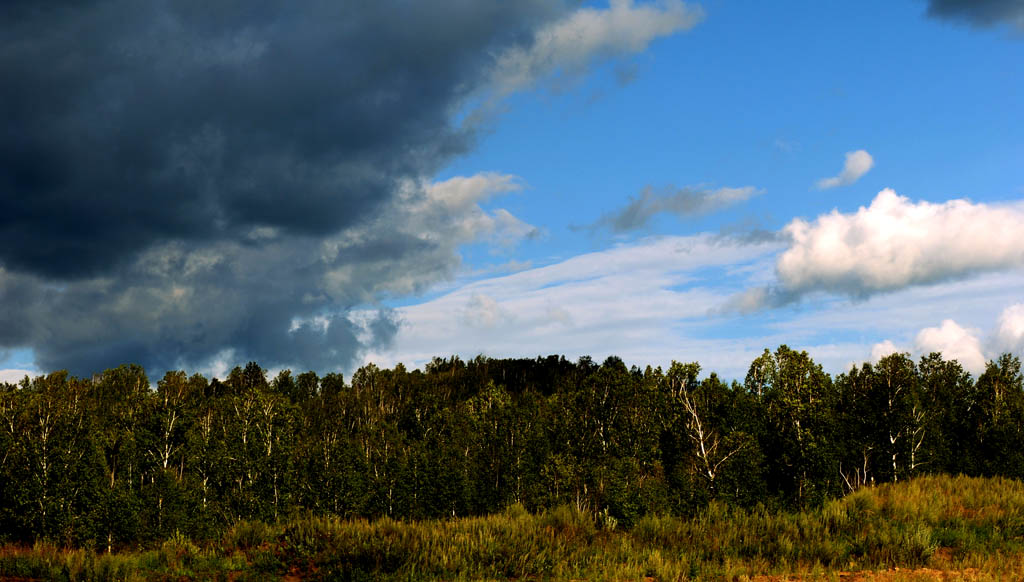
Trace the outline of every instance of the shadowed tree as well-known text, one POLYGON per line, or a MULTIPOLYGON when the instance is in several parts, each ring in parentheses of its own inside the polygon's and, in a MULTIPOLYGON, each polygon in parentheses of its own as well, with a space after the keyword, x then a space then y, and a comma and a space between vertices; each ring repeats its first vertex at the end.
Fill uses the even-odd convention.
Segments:
POLYGON ((913 361, 907 353, 894 353, 882 358, 873 369, 871 401, 875 408, 874 415, 878 423, 876 436, 878 449, 885 451, 886 462, 878 465, 878 473, 888 481, 898 481, 900 477, 912 474, 917 454, 925 436, 924 411, 919 394, 917 369, 913 361))
POLYGON ((1019 358, 1010 354, 1004 354, 997 359, 989 362, 976 383, 977 405, 974 410, 976 417, 978 455, 985 461, 981 464, 983 475, 1002 475, 1017 478, 1024 477, 1024 378, 1021 373, 1021 363, 1019 358))
POLYGON ((768 474, 769 486, 775 489, 783 496, 802 506, 820 500, 832 490, 835 483, 834 457, 825 438, 831 433, 831 408, 834 396, 830 377, 804 352, 797 352, 782 344, 773 354, 767 350, 752 363, 748 371, 745 390, 759 398, 766 425, 761 437, 761 446, 771 468, 768 474))
POLYGON ((23 386, 15 422, 16 437, 12 452, 16 455, 12 460, 18 468, 9 484, 12 490, 18 525, 36 537, 69 544, 96 537, 96 514, 104 495, 106 469, 101 448, 93 437, 94 432, 87 406, 90 382, 72 377, 62 371, 33 379, 29 384, 23 386))
POLYGON ((143 431, 150 390, 149 380, 141 366, 132 364, 105 371, 93 382, 92 395, 96 434, 104 453, 108 478, 108 487, 102 503, 102 521, 106 530, 104 537, 108 551, 117 543, 125 543, 140 537, 141 491, 145 451, 143 431))

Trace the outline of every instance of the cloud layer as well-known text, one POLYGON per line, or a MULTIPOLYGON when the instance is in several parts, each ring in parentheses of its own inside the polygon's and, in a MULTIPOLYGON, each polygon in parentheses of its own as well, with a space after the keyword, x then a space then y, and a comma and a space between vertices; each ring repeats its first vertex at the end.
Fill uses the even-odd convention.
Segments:
POLYGON ((668 365, 672 360, 701 362, 704 368, 741 381, 749 364, 762 350, 784 344, 807 351, 830 372, 840 373, 872 356, 876 359, 894 351, 908 351, 920 356, 937 348, 961 359, 973 373, 977 364, 1008 350, 997 338, 1017 343, 1024 332, 1024 307, 1001 308, 1020 304, 1024 272, 998 272, 927 286, 915 286, 853 302, 834 296, 817 297, 815 307, 741 315, 720 309, 731 292, 771 280, 777 253, 784 249, 778 241, 756 242, 708 235, 649 238, 511 274, 467 283, 429 301, 397 308, 395 316, 405 322, 390 345, 368 352, 362 360, 388 366, 398 362, 419 367, 438 354, 438 347, 468 359, 480 353, 494 357, 527 357, 557 353, 570 357, 619 355, 630 365, 668 365), (979 333, 997 321, 997 332, 979 333))
POLYGON ((433 174, 442 164, 471 145, 472 131, 450 124, 450 111, 486 80, 494 65, 489 55, 525 43, 531 31, 559 16, 559 7, 537 2, 410 5, 379 2, 351 6, 326 1, 309 3, 300 10, 285 2, 230 4, 208 10, 194 3, 145 3, 111 0, 60 4, 46 10, 33 9, 31 2, 6 5, 0 25, 6 48, 0 55, 2 97, 10 121, 0 139, 0 181, 6 194, 0 201, 0 258, 5 267, 62 279, 100 275, 132 262, 147 249, 171 239, 207 243, 237 239, 255 228, 273 229, 285 236, 323 236, 356 224, 377 212, 402 180, 433 174))
POLYGON ((744 273, 729 274, 732 269, 777 251, 778 242, 750 243, 712 235, 652 238, 602 251, 584 254, 550 265, 469 283, 429 302, 398 308, 395 315, 405 322, 392 345, 367 353, 365 360, 389 365, 399 361, 416 367, 436 356, 439 345, 447 352, 472 357, 481 352, 494 357, 526 357, 557 352, 572 358, 589 354, 598 359, 614 354, 636 363, 668 364, 671 360, 700 356, 707 367, 732 373, 737 365, 745 367, 763 348, 761 338, 740 341, 678 336, 680 327, 706 328, 708 310, 721 302, 723 278, 748 276, 744 273))
POLYGON ((816 184, 818 189, 829 189, 841 186, 851 185, 857 181, 873 167, 874 161, 871 155, 866 150, 858 150, 846 153, 844 165, 841 171, 837 176, 821 179, 816 184))
POLYGON ((0 141, 0 347, 33 348, 38 368, 88 373, 128 361, 156 368, 196 366, 227 354, 264 363, 330 369, 346 366, 361 352, 388 344, 397 324, 386 310, 356 319, 348 310, 389 297, 418 291, 452 276, 460 264, 459 245, 480 240, 504 247, 538 232, 504 209, 485 211, 479 202, 520 187, 512 175, 480 174, 434 183, 432 175, 475 143, 477 128, 459 116, 483 95, 506 95, 561 71, 579 74, 603 59, 642 50, 651 39, 693 26, 698 14, 677 2, 654 5, 615 1, 608 9, 572 8, 559 0, 341 3, 317 0, 296 6, 276 0, 208 6, 194 2, 156 3, 104 0, 39 7, 31 2, 6 2, 0 9, 0 94, 8 119, 0 141))
POLYGON ((256 359, 267 364, 300 365, 320 370, 346 366, 363 351, 388 344, 398 324, 387 310, 353 319, 346 310, 388 295, 412 294, 453 275, 459 264, 458 245, 483 239, 509 245, 535 230, 502 209, 486 212, 477 203, 519 186, 512 175, 486 174, 429 184, 408 184, 380 213, 329 237, 285 237, 273 228, 251 230, 242 240, 200 244, 178 241, 152 246, 113 275, 82 279, 58 286, 37 275, 0 270, 0 293, 4 307, 0 343, 35 346, 37 365, 43 370, 65 367, 84 372, 126 361, 142 362, 157 369, 203 364, 228 348, 239 358, 256 359))

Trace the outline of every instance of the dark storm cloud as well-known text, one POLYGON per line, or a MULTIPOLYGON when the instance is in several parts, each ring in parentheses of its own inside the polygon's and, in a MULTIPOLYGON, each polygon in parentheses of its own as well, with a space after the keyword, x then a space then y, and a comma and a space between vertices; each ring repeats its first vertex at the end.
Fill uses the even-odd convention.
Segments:
POLYGON ((928 13, 931 17, 963 21, 974 26, 990 26, 1006 22, 1024 30, 1024 1, 1020 0, 929 0, 928 13))
POLYGON ((529 44, 535 31, 565 12, 558 0, 405 2, 311 1, 144 2, 99 0, 88 2, 6 2, 0 8, 0 230, 0 347, 33 347, 39 368, 87 373, 132 360, 157 369, 199 364, 227 349, 237 358, 323 369, 349 365, 361 350, 386 345, 397 329, 388 312, 350 312, 385 293, 411 292, 449 275, 458 264, 457 246, 469 232, 450 211, 444 223, 424 223, 415 210, 427 210, 422 184, 446 162, 473 144, 473 129, 451 123, 457 108, 488 84, 495 56, 510 47, 529 44))
POLYGON ((79 3, 12 3, 0 9, 0 101, 6 116, 0 139, 0 259, 9 268, 61 278, 102 274, 153 244, 166 239, 209 240, 232 238, 252 226, 271 226, 293 234, 322 235, 353 224, 379 207, 402 178, 429 174, 469 145, 473 135, 450 124, 451 109, 478 86, 496 50, 527 38, 533 27, 558 12, 544 2, 281 2, 142 2, 117 0, 79 3))
POLYGON ((324 260, 322 241, 285 239, 260 245, 232 242, 190 247, 183 242, 155 246, 113 275, 58 286, 29 274, 0 272, 0 296, 3 306, 0 343, 34 346, 37 365, 45 371, 64 367, 82 375, 124 362, 139 362, 156 371, 204 364, 224 349, 239 363, 254 359, 266 365, 292 365, 321 370, 350 366, 362 351, 387 345, 398 329, 388 310, 364 310, 354 313, 348 308, 374 299, 382 288, 402 287, 406 278, 425 284, 450 273, 456 265, 449 247, 424 248, 422 241, 384 245, 371 238, 344 244, 336 259, 324 260), (334 268, 342 269, 342 277, 325 281, 324 274, 334 268))
POLYGON ((352 366, 364 352, 388 346, 399 326, 388 310, 365 308, 382 296, 412 294, 452 275, 459 264, 458 245, 473 240, 501 240, 524 230, 520 221, 501 221, 501 210, 488 214, 475 203, 496 193, 509 190, 513 176, 488 174, 431 184, 426 190, 407 187, 382 204, 380 213, 325 237, 287 236, 272 228, 255 229, 237 240, 159 242, 103 276, 61 282, 24 272, 0 270, 0 346, 33 346, 40 370, 65 368, 82 375, 126 362, 140 362, 157 375, 167 369, 208 365, 218 360, 241 364, 253 359, 267 366, 291 366, 322 371, 352 366))

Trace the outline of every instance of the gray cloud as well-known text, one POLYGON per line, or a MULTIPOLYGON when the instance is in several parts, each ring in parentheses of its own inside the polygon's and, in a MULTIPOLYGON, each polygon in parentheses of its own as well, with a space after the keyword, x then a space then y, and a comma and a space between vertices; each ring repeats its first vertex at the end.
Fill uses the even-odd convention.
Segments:
POLYGON ((756 287, 745 290, 730 297, 720 306, 709 311, 712 315, 727 313, 735 313, 748 314, 757 312, 762 310, 780 308, 796 302, 801 298, 801 294, 778 285, 772 285, 763 287, 756 287))
POLYGON ((973 26, 980 26, 985 27, 1003 23, 1007 23, 1024 31, 1024 3, 1020 0, 929 0, 928 13, 932 17, 965 22, 973 26))
MULTIPOLYGON (((0 347, 32 347, 41 369, 65 367, 82 374, 129 361, 157 368, 198 365, 228 350, 240 359, 325 369, 346 366, 362 351, 387 344, 398 325, 385 310, 370 320, 354 320, 349 309, 415 291, 452 275, 459 265, 458 244, 483 239, 504 246, 537 231, 505 211, 484 212, 477 204, 483 197, 513 189, 509 177, 489 174, 464 179, 473 183, 431 183, 430 176, 475 143, 474 125, 453 123, 454 115, 485 94, 507 94, 508 55, 553 54, 547 32, 578 17, 560 0, 509 2, 345 2, 314 0, 297 5, 284 1, 139 3, 126 0, 75 2, 5 2, 0 9, 0 101, 7 115, 0 133, 0 347)), ((571 61, 585 67, 594 60, 644 48, 646 40, 684 27, 648 28, 648 19, 630 20, 631 10, 646 16, 648 9, 616 2, 615 15, 625 31, 638 29, 636 40, 621 50, 596 42, 590 54, 574 52, 571 61)))
MULTIPOLYGON (((362 347, 358 338, 365 330, 336 310, 338 304, 322 295, 309 297, 303 289, 318 289, 315 245, 293 243, 260 247, 228 242, 191 248, 176 242, 153 248, 113 275, 56 286, 34 275, 3 273, 4 328, 16 333, 2 338, 9 343, 34 346, 37 365, 43 370, 68 368, 82 374, 123 361, 139 362, 159 370, 203 363, 212 355, 230 346, 240 358, 257 359, 268 364, 299 364, 319 369, 333 369, 347 364, 362 347), (292 325, 294 316, 304 304, 309 313, 321 312, 329 326, 292 325)), ((391 339, 386 327, 371 326, 367 344, 385 343, 391 339)))
POLYGON ((645 227, 655 215, 667 213, 682 217, 696 216, 717 211, 746 200, 762 192, 751 186, 736 188, 721 188, 712 190, 688 187, 658 192, 648 185, 637 197, 631 197, 629 203, 621 209, 607 213, 587 228, 594 229, 605 227, 619 233, 635 230, 645 227))
POLYGON ((66 368, 84 373, 125 361, 139 362, 159 370, 207 364, 215 356, 228 349, 241 361, 255 359, 268 365, 291 365, 323 370, 349 366, 365 351, 389 345, 399 325, 387 310, 378 310, 373 318, 353 319, 348 310, 391 294, 414 293, 453 275, 459 264, 458 245, 474 240, 504 241, 529 235, 529 226, 500 209, 489 215, 476 202, 515 187, 513 177, 493 173, 420 186, 409 184, 376 215, 327 237, 284 236, 272 230, 258 229, 235 241, 172 241, 152 246, 110 274, 57 283, 37 274, 0 270, 0 345, 33 345, 40 369, 66 368))

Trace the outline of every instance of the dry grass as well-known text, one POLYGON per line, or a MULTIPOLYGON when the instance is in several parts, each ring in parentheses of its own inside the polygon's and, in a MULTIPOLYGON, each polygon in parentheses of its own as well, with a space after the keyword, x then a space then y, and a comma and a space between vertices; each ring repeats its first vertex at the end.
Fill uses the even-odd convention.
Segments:
POLYGON ((220 541, 200 546, 179 536, 144 551, 107 555, 84 550, 63 550, 42 544, 29 548, 6 547, 0 550, 0 575, 34 579, 87 580, 259 580, 263 579, 316 580, 734 580, 1024 580, 1024 485, 1013 480, 954 477, 925 477, 908 482, 865 489, 814 510, 792 513, 737 509, 714 504, 693 519, 651 515, 640 519, 627 531, 612 529, 608 521, 565 505, 536 515, 514 506, 501 515, 415 522, 309 517, 274 526, 252 521, 236 524, 220 541))

